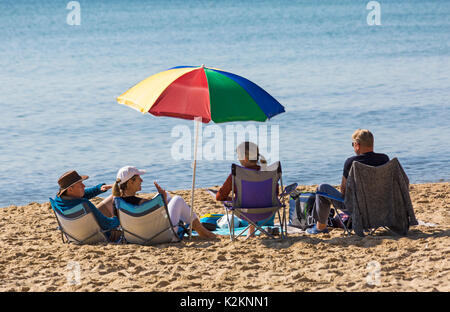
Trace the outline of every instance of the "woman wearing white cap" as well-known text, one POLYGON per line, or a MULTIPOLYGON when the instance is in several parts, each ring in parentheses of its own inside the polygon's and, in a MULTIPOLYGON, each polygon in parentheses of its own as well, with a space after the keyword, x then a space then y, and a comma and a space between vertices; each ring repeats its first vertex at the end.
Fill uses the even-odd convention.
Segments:
MULTIPOLYGON (((140 205, 150 200, 142 198, 136 196, 136 193, 141 190, 141 185, 142 181, 141 175, 145 174, 146 170, 140 170, 132 166, 125 166, 118 170, 116 182, 113 187, 113 196, 120 197, 125 201, 133 205, 140 205)), ((157 189, 164 197, 168 206, 169 215, 173 225, 178 224, 180 220, 187 224, 191 223, 190 222, 191 208, 186 204, 182 197, 178 196, 171 197, 170 195, 155 182, 154 183, 157 189)), ((198 233, 200 237, 214 238, 217 236, 205 228, 200 222, 194 211, 193 214, 192 228, 198 233)), ((175 227, 174 230, 177 231, 179 227, 175 227)))

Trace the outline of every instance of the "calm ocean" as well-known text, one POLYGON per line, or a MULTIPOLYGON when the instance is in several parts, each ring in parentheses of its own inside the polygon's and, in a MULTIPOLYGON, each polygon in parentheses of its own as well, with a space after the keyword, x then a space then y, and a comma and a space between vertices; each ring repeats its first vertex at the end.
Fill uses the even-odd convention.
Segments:
MULTIPOLYGON (((221 1, 80 1, 80 25, 69 26, 66 18, 73 10, 67 8, 68 1, 4 1, 0 3, 0 108, 0 207, 46 201, 57 193, 57 178, 69 168, 90 176, 87 187, 101 182, 112 183, 119 168, 125 165, 134 165, 150 172, 144 176, 143 192, 154 192, 153 180, 169 190, 190 189, 192 176, 191 160, 175 161, 171 156, 171 147, 178 140, 170 134, 175 125, 186 125, 193 129, 192 121, 145 115, 116 102, 115 98, 146 77, 178 65, 204 65, 222 69, 246 77, 261 86, 285 106, 286 112, 265 123, 269 129, 279 128, 279 158, 283 165, 284 183, 315 184, 323 182, 339 185, 345 159, 353 154, 351 135, 356 128, 368 128, 375 134, 375 150, 399 159, 412 183, 450 181, 450 0, 380 0, 381 25, 368 26, 368 1, 351 0, 303 1, 239 1, 235 0, 221 1)), ((197 165, 197 188, 222 184, 230 171, 231 160, 201 161, 197 165)), ((224 132, 228 124, 220 124, 224 132)))

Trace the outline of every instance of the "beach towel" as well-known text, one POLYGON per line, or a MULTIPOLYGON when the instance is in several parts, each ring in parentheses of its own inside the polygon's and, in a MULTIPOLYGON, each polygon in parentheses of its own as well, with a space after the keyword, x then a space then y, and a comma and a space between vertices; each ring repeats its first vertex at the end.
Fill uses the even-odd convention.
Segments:
POLYGON ((385 226, 394 232, 400 235, 407 235, 410 225, 418 225, 415 215, 409 193, 409 180, 397 158, 394 158, 384 165, 376 167, 369 166, 358 162, 353 162, 347 181, 345 197, 345 206, 346 210, 352 213, 352 223, 355 233, 360 236, 364 236, 364 230, 385 226))
MULTIPOLYGON (((274 215, 268 220, 263 220, 255 223, 258 225, 264 224, 269 227, 273 227, 274 225, 275 215, 274 215)), ((247 221, 240 218, 238 218, 239 222, 239 227, 234 229, 236 230, 241 227, 243 228, 247 227, 249 225, 247 221)), ((216 190, 210 189, 206 189, 207 192, 215 199, 218 191, 216 190)), ((216 219, 216 224, 219 218, 225 215, 223 214, 207 214, 203 216, 202 217, 208 217, 208 215, 215 216, 215 217, 219 216, 220 217, 216 219)), ((227 201, 222 203, 227 204, 231 207, 231 201, 227 201)), ((206 219, 203 221, 200 218, 200 222, 209 222, 211 221, 206 219)))
MULTIPOLYGON (((216 228, 216 230, 212 231, 211 232, 217 235, 228 236, 229 234, 229 229, 227 228, 216 228)), ((239 228, 235 228, 235 230, 240 232, 247 228, 245 227, 237 227, 239 228)), ((256 229, 254 233, 254 235, 258 236, 262 233, 260 231, 256 229)), ((262 228, 266 230, 273 227, 269 226, 262 226, 262 228)), ((194 231, 192 231, 192 236, 198 236, 198 233, 194 231)), ((248 233, 248 228, 242 235, 246 236, 248 233)))

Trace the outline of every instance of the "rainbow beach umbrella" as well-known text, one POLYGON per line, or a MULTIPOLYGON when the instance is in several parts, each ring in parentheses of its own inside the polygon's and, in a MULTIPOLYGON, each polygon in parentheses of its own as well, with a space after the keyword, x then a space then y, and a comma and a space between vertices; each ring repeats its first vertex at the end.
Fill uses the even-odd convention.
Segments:
POLYGON ((195 182, 196 159, 198 136, 198 120, 204 123, 214 122, 219 123, 237 121, 265 121, 285 111, 283 106, 274 98, 259 86, 245 78, 216 68, 211 68, 203 66, 184 66, 174 67, 151 76, 140 82, 121 95, 117 99, 118 103, 129 106, 143 113, 149 113, 156 116, 164 116, 192 120, 196 120, 196 129, 194 155, 191 206, 193 211, 193 205, 195 182))
POLYGON ((201 116, 202 122, 207 123, 211 121, 218 123, 233 121, 264 121, 284 112, 284 107, 275 99, 260 87, 243 77, 219 69, 202 67, 185 66, 175 67, 151 76, 136 85, 117 98, 118 102, 129 106, 143 113, 150 113, 156 116, 166 116, 187 119, 193 119, 201 116))

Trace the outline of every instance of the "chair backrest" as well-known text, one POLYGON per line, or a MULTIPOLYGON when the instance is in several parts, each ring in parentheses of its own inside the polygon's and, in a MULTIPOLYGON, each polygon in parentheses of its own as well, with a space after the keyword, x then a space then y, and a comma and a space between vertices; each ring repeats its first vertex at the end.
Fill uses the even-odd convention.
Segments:
POLYGON ((61 230, 69 242, 73 242, 79 244, 93 244, 107 242, 109 241, 103 232, 89 206, 85 203, 79 204, 68 210, 63 211, 56 207, 54 200, 50 198, 50 203, 55 214, 61 230))
POLYGON ((277 164, 271 166, 272 170, 267 169, 262 171, 255 170, 243 167, 233 164, 232 169, 233 200, 232 204, 235 212, 238 216, 254 222, 260 222, 274 216, 274 214, 281 206, 277 194, 278 186, 278 182, 281 178, 281 166, 278 161, 277 164))
POLYGON ((277 194, 278 182, 281 177, 281 166, 279 162, 271 165, 271 170, 260 171, 239 166, 235 164, 232 164, 232 176, 234 181, 233 185, 234 192, 233 197, 234 207, 259 208, 276 206, 279 204, 277 194))
POLYGON ((363 235, 363 229, 369 229, 382 226, 386 226, 395 232, 404 235, 407 233, 410 224, 414 224, 415 218, 413 209, 409 193, 409 181, 397 158, 394 158, 387 163, 381 166, 373 167, 358 162, 354 162, 350 170, 347 182, 345 201, 345 207, 353 212, 353 225, 354 229, 357 234, 363 235))
POLYGON ((178 239, 170 219, 167 207, 161 194, 158 194, 156 197, 140 205, 133 205, 120 198, 115 198, 114 202, 118 212, 118 216, 123 230, 125 240, 130 243, 149 245, 164 243, 168 243, 178 239))

